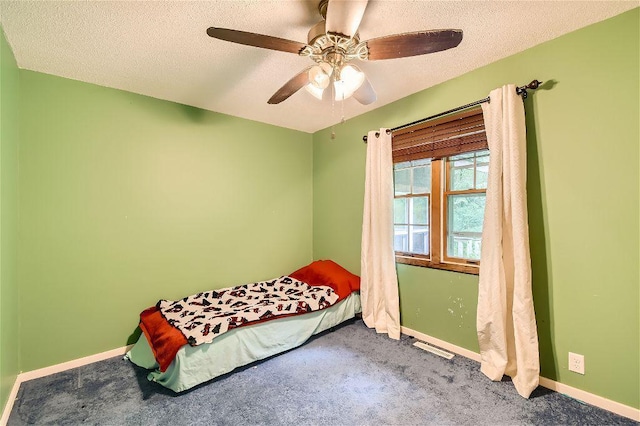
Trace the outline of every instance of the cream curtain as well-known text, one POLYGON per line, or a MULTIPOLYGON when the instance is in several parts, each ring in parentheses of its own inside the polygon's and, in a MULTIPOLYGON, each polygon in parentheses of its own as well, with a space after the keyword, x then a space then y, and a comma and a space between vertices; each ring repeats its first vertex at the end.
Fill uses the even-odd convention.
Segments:
POLYGON ((526 136, 524 107, 515 85, 508 85, 490 92, 490 102, 482 104, 490 155, 479 279, 479 293, 477 317, 477 328, 481 358, 481 371, 492 380, 499 381, 505 374, 511 377, 516 389, 521 396, 528 398, 539 382, 539 362, 538 341, 532 291, 526 194, 526 136))
POLYGON ((379 132, 373 131, 369 132, 367 140, 366 174, 361 253, 361 287, 362 313, 365 324, 379 333, 387 333, 391 338, 400 339, 400 322, 398 289, 393 242, 393 170, 391 136, 387 134, 386 130, 381 128, 379 132))

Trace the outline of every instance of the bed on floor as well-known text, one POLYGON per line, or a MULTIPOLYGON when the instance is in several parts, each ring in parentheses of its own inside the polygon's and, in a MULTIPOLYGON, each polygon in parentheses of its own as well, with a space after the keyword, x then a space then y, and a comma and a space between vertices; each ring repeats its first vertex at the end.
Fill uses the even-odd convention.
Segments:
POLYGON ((224 289, 200 293, 174 301, 160 300, 157 305, 142 312, 140 324, 143 333, 125 357, 135 364, 150 371, 148 379, 176 392, 180 392, 232 371, 237 368, 300 346, 312 336, 352 318, 361 311, 359 291, 360 279, 331 260, 318 260, 290 274, 270 280, 224 289))

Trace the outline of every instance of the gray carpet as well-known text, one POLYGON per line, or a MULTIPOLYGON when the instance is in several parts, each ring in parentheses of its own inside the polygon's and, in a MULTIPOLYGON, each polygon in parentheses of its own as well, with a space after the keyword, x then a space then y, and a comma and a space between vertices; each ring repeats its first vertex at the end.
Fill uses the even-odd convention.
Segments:
POLYGON ((478 363, 458 356, 450 361, 413 347, 414 338, 404 337, 399 341, 391 340, 365 327, 360 319, 314 338, 301 347, 223 376, 184 393, 177 394, 147 380, 146 371, 119 357, 23 383, 9 420, 9 426, 26 424, 173 425, 213 424, 218 425, 288 424, 359 425, 397 424, 469 425, 518 425, 533 424, 556 425, 585 425, 638 424, 630 420, 539 387, 529 400, 520 398, 509 381, 493 383, 480 373, 478 363))

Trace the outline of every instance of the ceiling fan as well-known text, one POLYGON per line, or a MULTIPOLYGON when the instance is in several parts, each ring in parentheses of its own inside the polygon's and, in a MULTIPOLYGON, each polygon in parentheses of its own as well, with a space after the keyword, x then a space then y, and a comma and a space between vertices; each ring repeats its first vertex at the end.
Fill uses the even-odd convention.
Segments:
POLYGON ((349 61, 356 60, 378 60, 400 58, 426 54, 446 50, 457 46, 462 41, 462 31, 457 29, 427 30, 392 35, 361 41, 357 31, 369 0, 321 0, 318 9, 323 19, 309 30, 307 44, 271 36, 230 29, 211 27, 207 29, 207 34, 211 37, 240 44, 293 53, 311 58, 316 64, 306 68, 289 80, 268 100, 268 104, 277 104, 287 99, 303 87, 320 100, 331 95, 336 100, 343 100, 352 96, 363 105, 368 105, 377 99, 374 89, 362 71, 349 61), (326 90, 332 81, 331 90, 326 90))

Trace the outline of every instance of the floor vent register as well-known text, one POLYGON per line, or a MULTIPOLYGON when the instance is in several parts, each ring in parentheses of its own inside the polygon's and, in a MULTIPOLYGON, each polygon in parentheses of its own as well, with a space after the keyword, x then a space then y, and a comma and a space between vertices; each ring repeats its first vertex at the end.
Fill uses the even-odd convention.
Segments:
POLYGON ((423 342, 418 341, 413 344, 415 346, 419 348, 437 355, 447 359, 452 359, 455 355, 451 353, 436 347, 423 342))

